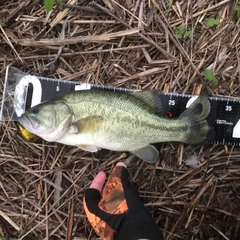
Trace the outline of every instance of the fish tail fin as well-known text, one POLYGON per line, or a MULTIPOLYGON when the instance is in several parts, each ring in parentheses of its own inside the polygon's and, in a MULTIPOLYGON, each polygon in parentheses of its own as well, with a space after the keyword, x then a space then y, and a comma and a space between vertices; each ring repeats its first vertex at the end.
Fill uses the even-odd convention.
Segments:
POLYGON ((191 144, 195 144, 200 143, 205 140, 207 136, 210 129, 210 128, 206 119, 209 114, 210 110, 210 103, 207 96, 199 96, 179 117, 180 119, 188 122, 189 130, 187 134, 182 140, 184 143, 191 144))

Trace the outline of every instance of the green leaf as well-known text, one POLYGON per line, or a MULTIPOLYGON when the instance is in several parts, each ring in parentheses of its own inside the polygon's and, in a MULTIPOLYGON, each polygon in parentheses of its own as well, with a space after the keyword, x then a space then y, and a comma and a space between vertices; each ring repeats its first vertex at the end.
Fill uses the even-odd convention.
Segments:
MULTIPOLYGON (((6 23, 0 23, 0 25, 4 28, 8 26, 6 23)), ((0 240, 1 240, 1 239, 0 238, 0 240)))
POLYGON ((53 9, 54 1, 55 0, 44 0, 44 6, 47 12, 49 12, 53 9))
POLYGON ((175 35, 174 33, 175 38, 180 39, 182 39, 182 34, 175 33, 175 35))
POLYGON ((192 32, 191 30, 188 30, 184 27, 186 26, 181 25, 177 27, 174 27, 174 36, 179 39, 180 39, 190 36, 192 32))
POLYGON ((173 0, 167 0, 167 6, 170 8, 172 6, 173 2, 173 0))
POLYGON ((207 80, 211 81, 215 84, 218 84, 218 81, 212 71, 208 69, 204 69, 204 76, 207 80))
POLYGON ((207 21, 207 26, 210 27, 217 25, 220 23, 220 19, 208 18, 207 21))
POLYGON ((240 19, 240 4, 237 4, 236 8, 235 9, 237 12, 237 19, 240 19))
POLYGON ((187 30, 184 34, 184 38, 190 36, 192 32, 190 29, 188 32, 187 30))
POLYGON ((176 28, 179 33, 183 35, 185 30, 185 27, 182 25, 181 25, 176 28))

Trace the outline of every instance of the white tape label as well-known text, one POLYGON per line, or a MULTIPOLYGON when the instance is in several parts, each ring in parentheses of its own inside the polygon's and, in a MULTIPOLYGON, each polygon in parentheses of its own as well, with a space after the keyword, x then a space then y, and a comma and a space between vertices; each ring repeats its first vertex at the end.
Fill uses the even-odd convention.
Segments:
POLYGON ((84 90, 91 89, 91 84, 85 83, 84 83, 80 85, 76 85, 75 87, 75 91, 80 90, 84 90))
POLYGON ((240 138, 240 121, 239 119, 236 125, 235 125, 233 129, 233 133, 232 137, 236 138, 240 138))

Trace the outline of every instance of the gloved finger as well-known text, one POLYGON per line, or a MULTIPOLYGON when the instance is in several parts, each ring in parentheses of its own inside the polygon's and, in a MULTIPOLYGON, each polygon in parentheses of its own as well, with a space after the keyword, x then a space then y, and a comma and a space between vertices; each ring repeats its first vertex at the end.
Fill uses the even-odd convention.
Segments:
POLYGON ((133 193, 134 194, 138 197, 139 197, 139 193, 137 184, 135 183, 134 183, 130 185, 129 188, 129 190, 130 188, 133 193))
POLYGON ((129 211, 134 211, 140 208, 142 208, 143 204, 139 196, 138 190, 136 184, 134 185, 130 185, 129 179, 128 176, 129 175, 127 170, 126 168, 122 168, 121 179, 123 187, 125 197, 128 207, 129 211))
POLYGON ((127 189, 130 185, 129 178, 129 174, 127 169, 123 167, 121 173, 121 180, 123 187, 123 189, 127 189))
POLYGON ((95 177, 93 181, 90 186, 90 188, 92 188, 98 190, 101 194, 103 187, 103 186, 105 182, 106 178, 106 174, 102 171, 98 173, 95 177))
POLYGON ((124 190, 127 191, 132 192, 132 195, 137 195, 135 196, 139 197, 139 194, 137 184, 133 183, 134 184, 130 184, 129 179, 129 175, 127 170, 126 169, 124 170, 122 169, 121 175, 121 179, 123 187, 124 190))

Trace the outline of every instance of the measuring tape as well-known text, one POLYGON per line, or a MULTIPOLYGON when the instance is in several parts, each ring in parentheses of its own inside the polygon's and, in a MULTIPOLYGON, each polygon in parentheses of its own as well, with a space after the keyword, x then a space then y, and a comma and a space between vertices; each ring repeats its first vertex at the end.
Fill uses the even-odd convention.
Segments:
MULTIPOLYGON (((61 80, 34 76, 23 74, 17 74, 17 83, 14 94, 15 102, 17 101, 21 107, 20 109, 16 110, 17 115, 19 116, 26 110, 42 102, 71 91, 91 89, 99 89, 107 91, 112 91, 133 92, 134 90, 125 88, 121 88, 85 83, 61 80), (24 109, 21 108, 24 104, 24 109)), ((211 105, 211 110, 207 120, 212 130, 210 131, 203 144, 210 144, 234 146, 240 146, 240 100, 228 98, 208 97, 211 105)), ((179 116, 196 96, 181 94, 160 92, 159 97, 163 105, 163 111, 166 118, 175 118, 179 116)))

